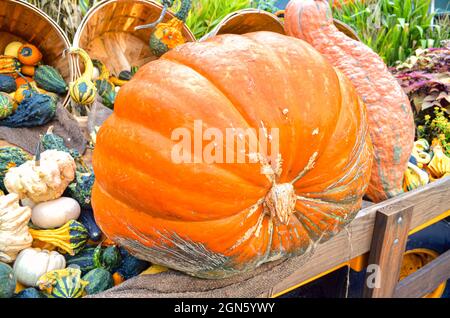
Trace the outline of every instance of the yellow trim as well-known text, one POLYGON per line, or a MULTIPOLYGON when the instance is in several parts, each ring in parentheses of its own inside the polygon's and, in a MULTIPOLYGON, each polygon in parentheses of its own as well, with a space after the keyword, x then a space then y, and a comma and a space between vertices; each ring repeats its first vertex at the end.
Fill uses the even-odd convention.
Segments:
POLYGON ((280 296, 293 290, 311 282, 328 274, 347 265, 349 263, 344 263, 335 267, 323 272, 319 274, 318 275, 306 280, 299 284, 289 288, 281 292, 271 296, 271 298, 275 298, 280 296))
POLYGON ((410 231, 409 234, 410 235, 414 234, 436 223, 448 217, 450 217, 450 210, 449 210, 438 216, 419 226, 410 231))
MULTIPOLYGON (((283 291, 271 296, 271 298, 275 298, 287 293, 302 286, 307 284, 332 272, 346 266, 349 266, 356 271, 360 271, 366 266, 364 266, 367 262, 368 253, 361 255, 356 257, 347 262, 341 264, 328 270, 321 273, 298 284, 283 291)), ((450 216, 450 209, 442 214, 415 228, 410 231, 409 234, 410 235, 414 234, 450 216)))
MULTIPOLYGON (((422 267, 420 266, 422 265, 424 266, 429 262, 423 263, 423 261, 427 256, 432 259, 428 261, 431 261, 437 258, 440 254, 433 250, 424 248, 419 248, 407 251, 406 251, 403 258, 400 276, 401 275, 400 281, 401 280, 412 274, 422 267), (413 255, 417 255, 415 259, 413 255), (405 267, 410 267, 409 270, 405 267), (417 262, 416 259, 420 259, 417 262), (412 258, 409 256, 413 256, 412 258), (414 267, 419 266, 416 268, 414 267)), ((442 282, 435 290, 428 294, 422 297, 425 298, 441 298, 446 288, 447 281, 442 282)))

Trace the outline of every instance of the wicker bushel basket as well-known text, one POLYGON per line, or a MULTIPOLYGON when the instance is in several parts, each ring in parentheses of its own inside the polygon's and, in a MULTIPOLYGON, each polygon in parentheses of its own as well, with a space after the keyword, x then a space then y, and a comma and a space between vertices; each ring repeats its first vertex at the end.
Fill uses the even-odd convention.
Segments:
MULTIPOLYGON (((260 31, 268 31, 285 34, 283 23, 281 18, 285 15, 283 11, 278 12, 276 15, 257 9, 244 9, 232 13, 228 15, 209 33, 202 38, 202 40, 218 35, 227 33, 236 34, 242 34, 260 31)), ((339 30, 348 36, 359 41, 359 39, 355 31, 341 21, 335 20, 334 23, 339 30)))
MULTIPOLYGON (((86 15, 76 33, 74 39, 73 46, 82 48, 89 54, 91 58, 101 60, 113 74, 117 74, 121 71, 130 69, 131 66, 141 66, 157 58, 152 55, 149 46, 149 40, 151 35, 152 29, 139 30, 133 30, 137 26, 152 23, 158 19, 162 11, 162 6, 158 3, 147 0, 108 0, 101 2, 92 8, 86 15)), ((194 36, 185 25, 183 34, 187 41, 191 42, 196 40, 194 36)), ((169 11, 165 17, 164 21, 168 21, 175 16, 169 11)), ((77 71, 80 71, 78 62, 76 63, 77 71)))
POLYGON ((71 59, 63 53, 70 47, 70 43, 66 35, 56 23, 46 14, 34 6, 23 1, 9 0, 0 0, 0 49, 1 55, 4 51, 6 46, 13 41, 27 42, 31 43, 39 48, 43 55, 43 62, 58 69, 58 70, 67 82, 72 81, 72 66, 71 59))
MULTIPOLYGON (((0 54, 3 54, 6 47, 10 42, 17 41, 24 43, 30 43, 38 47, 43 56, 43 63, 55 67, 61 74, 67 83, 73 81, 74 70, 71 58, 64 52, 70 48, 70 43, 67 37, 60 27, 46 14, 43 11, 24 1, 8 0, 0 0, 0 54)), ((28 128, 16 128, 0 127, 0 146, 9 145, 16 145, 33 154, 41 134, 45 133, 49 126, 54 126, 54 132, 68 140, 68 147, 75 148, 80 152, 84 152, 85 146, 85 142, 76 122, 64 108, 69 98, 69 93, 58 101, 58 104, 55 119, 46 125, 38 127, 28 128)))

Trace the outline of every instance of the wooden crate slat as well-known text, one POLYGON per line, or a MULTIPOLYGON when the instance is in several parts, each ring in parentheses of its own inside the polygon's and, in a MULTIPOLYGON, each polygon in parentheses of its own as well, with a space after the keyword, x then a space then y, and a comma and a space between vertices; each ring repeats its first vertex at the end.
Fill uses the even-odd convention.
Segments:
POLYGON ((368 278, 375 273, 367 272, 366 281, 364 292, 364 297, 377 298, 383 298, 392 297, 398 283, 400 270, 405 249, 413 210, 413 206, 401 210, 397 210, 391 205, 379 210, 376 215, 368 264, 377 265, 377 273, 380 286, 372 287, 367 284, 368 278))
POLYGON ((388 206, 395 206, 396 209, 400 209, 414 206, 414 210, 411 219, 410 230, 417 227, 438 216, 450 209, 450 177, 439 180, 417 190, 405 193, 399 196, 378 204, 372 205, 361 210, 356 218, 348 227, 349 236, 345 230, 330 240, 318 246, 314 254, 308 262, 302 266, 299 266, 298 270, 272 288, 272 290, 267 292, 264 296, 270 296, 279 294, 299 284, 328 270, 348 261, 352 258, 367 253, 370 249, 376 211, 388 206))

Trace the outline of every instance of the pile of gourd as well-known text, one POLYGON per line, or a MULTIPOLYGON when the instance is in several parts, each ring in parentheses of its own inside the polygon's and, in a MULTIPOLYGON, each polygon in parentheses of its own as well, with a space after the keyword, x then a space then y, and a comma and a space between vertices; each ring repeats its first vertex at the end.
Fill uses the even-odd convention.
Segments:
POLYGON ((138 67, 134 66, 129 70, 124 70, 120 72, 118 76, 112 75, 108 69, 102 61, 98 60, 93 60, 94 69, 93 74, 93 81, 94 79, 98 94, 102 100, 102 104, 112 109, 114 108, 115 99, 120 88, 130 80, 137 73, 138 67))
POLYGON ((30 43, 10 42, 6 47, 3 55, 0 56, 0 126, 15 127, 31 127, 43 125, 53 119, 56 111, 56 105, 59 97, 67 93, 68 87, 58 70, 48 65, 42 63, 43 55, 37 47, 30 43))
POLYGON ((404 191, 411 191, 436 180, 450 176, 450 158, 445 153, 442 147, 441 143, 438 139, 434 139, 431 144, 425 139, 418 139, 414 144, 414 145, 410 161, 408 163, 408 168, 405 174, 404 183, 403 185, 404 191))
POLYGON ((78 55, 81 59, 84 65, 84 71, 82 75, 70 85, 69 91, 72 101, 78 105, 89 106, 94 102, 97 95, 102 99, 102 104, 113 110, 117 94, 121 87, 129 81, 137 71, 138 67, 134 66, 129 70, 121 71, 118 76, 113 75, 102 61, 98 60, 91 60, 87 52, 80 48, 75 48, 70 50, 70 53, 78 55))
POLYGON ((34 158, 20 148, 12 146, 0 147, 0 189, 10 194, 0 196, 0 297, 37 298, 45 297, 66 298, 73 298, 96 294, 139 274, 149 267, 149 263, 139 260, 131 255, 124 249, 115 246, 103 236, 94 219, 90 202, 91 190, 94 180, 92 168, 85 163, 77 151, 66 147, 62 138, 54 133, 51 128, 41 139, 37 154, 34 158))

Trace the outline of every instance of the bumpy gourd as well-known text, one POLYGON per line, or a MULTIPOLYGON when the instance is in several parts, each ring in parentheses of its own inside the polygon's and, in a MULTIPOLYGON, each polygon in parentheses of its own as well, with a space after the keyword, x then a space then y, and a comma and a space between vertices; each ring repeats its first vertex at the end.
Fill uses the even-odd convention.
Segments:
POLYGON ((71 183, 68 187, 67 192, 69 196, 73 198, 84 208, 90 208, 91 202, 92 189, 95 179, 93 171, 91 171, 86 173, 78 172, 77 171, 75 181, 71 183))
POLYGON ((45 94, 35 93, 30 97, 26 97, 18 106, 15 112, 11 115, 4 119, 0 120, 0 126, 15 128, 30 128, 44 125, 51 121, 54 117, 56 112, 56 99, 53 97, 45 94))
POLYGON ((285 11, 285 28, 286 34, 305 40, 317 50, 335 67, 344 73, 354 85, 367 107, 371 137, 373 142, 375 159, 373 163, 371 181, 366 195, 374 202, 382 201, 402 193, 403 179, 412 150, 415 134, 415 129, 412 110, 408 98, 397 81, 389 71, 381 58, 366 45, 350 38, 338 30, 334 24, 332 14, 328 0, 291 0, 285 11))
POLYGON ((34 78, 38 86, 46 90, 47 91, 52 92, 58 94, 66 94, 68 87, 66 83, 60 73, 54 68, 50 66, 46 65, 40 65, 42 66, 37 66, 35 71, 34 78))
POLYGON ((160 57, 171 49, 172 49, 186 42, 186 40, 182 33, 184 24, 191 8, 191 0, 182 0, 181 5, 179 10, 171 20, 167 22, 162 22, 169 7, 173 6, 174 0, 163 0, 162 3, 164 6, 163 10, 159 18, 156 22, 146 25, 136 27, 135 30, 150 28, 155 28, 151 35, 150 42, 150 48, 153 55, 160 57))
POLYGON ((0 92, 10 93, 14 92, 17 88, 16 82, 15 81, 13 77, 8 75, 4 75, 0 74, 0 92))
POLYGON ((76 170, 80 173, 84 173, 91 172, 91 170, 84 161, 81 154, 75 149, 70 149, 66 146, 63 138, 53 132, 54 128, 53 126, 50 126, 45 134, 41 137, 41 144, 44 150, 56 150, 65 152, 70 154, 75 161, 76 165, 76 170))
POLYGON ((17 281, 27 287, 31 287, 35 286, 39 278, 44 274, 50 271, 64 268, 66 263, 64 257, 56 251, 52 251, 42 250, 38 248, 27 248, 19 253, 13 268, 17 281))
POLYGON ((22 149, 18 147, 12 146, 7 146, 3 147, 0 147, 0 189, 3 191, 7 191, 4 182, 4 178, 6 174, 10 168, 19 166, 26 162, 27 160, 31 160, 33 158, 29 154, 22 149))
POLYGON ((79 48, 75 49, 73 47, 70 51, 71 54, 76 54, 80 56, 83 61, 85 69, 84 73, 76 80, 69 85, 69 89, 70 95, 74 102, 81 105, 88 105, 92 104, 95 100, 97 92, 95 85, 92 81, 93 75, 93 64, 89 56, 83 49, 79 48))
POLYGON ((14 102, 10 95, 6 93, 2 92, 0 92, 0 119, 3 119, 9 116, 13 113, 14 109, 14 102))
POLYGON ((0 56, 0 74, 4 74, 9 75, 15 77, 17 77, 17 72, 20 72, 21 64, 17 58, 11 56, 7 56, 3 55, 4 56, 0 56))
POLYGON ((0 196, 0 261, 10 263, 15 260, 18 253, 23 250, 31 246, 32 242, 32 237, 29 232, 28 223, 31 216, 31 209, 28 207, 21 207, 19 204, 19 198, 17 194, 10 194, 5 196, 0 196))
MULTIPOLYGON (((98 134, 92 161, 96 179, 92 193, 92 204, 96 221, 107 237, 139 258, 200 277, 220 278, 251 270, 263 263, 301 254, 335 235, 351 221, 359 210, 368 184, 373 157, 364 105, 348 80, 309 45, 303 41, 271 32, 256 32, 243 35, 222 35, 206 41, 186 44, 168 52, 161 58, 144 65, 128 84, 122 87, 116 100, 114 113, 103 123, 98 134), (184 135, 194 136, 195 120, 201 120, 201 127, 219 129, 222 136, 234 131, 238 140, 239 129, 253 128, 257 132, 255 143, 269 143, 270 137, 279 150, 267 154, 263 149, 246 152, 243 164, 226 163, 227 142, 205 142, 204 154, 214 146, 214 152, 223 154, 222 158, 201 160, 202 155, 183 161, 173 134, 178 127, 186 128, 184 135)), ((183 152, 191 155, 190 140, 183 152)))
POLYGON ((19 166, 10 168, 4 179, 4 183, 7 190, 12 193, 17 193, 21 199, 28 198, 37 203, 56 199, 60 197, 68 186, 74 179, 76 166, 73 158, 68 153, 55 150, 47 150, 40 154, 39 164, 34 160, 30 160, 19 166))
POLYGON ((48 243, 54 246, 59 248, 67 253, 71 255, 75 255, 84 248, 89 238, 87 229, 79 221, 71 220, 61 227, 56 229, 49 230, 45 230, 29 229, 30 233, 33 238, 33 240, 48 243))
POLYGON ((37 283, 40 289, 52 298, 79 298, 84 295, 84 291, 89 282, 82 280, 81 277, 81 272, 79 269, 71 268, 64 269, 51 271, 47 273, 40 277, 37 283))

